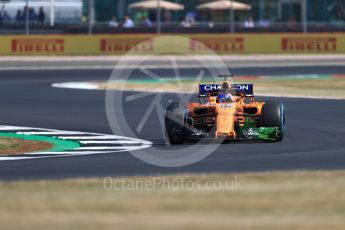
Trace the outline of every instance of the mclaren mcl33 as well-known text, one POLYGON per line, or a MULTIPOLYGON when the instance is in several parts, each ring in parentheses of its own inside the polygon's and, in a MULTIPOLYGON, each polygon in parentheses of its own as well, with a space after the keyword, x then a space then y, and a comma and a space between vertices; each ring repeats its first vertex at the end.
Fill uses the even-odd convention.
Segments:
POLYGON ((223 141, 242 140, 282 141, 285 133, 285 120, 284 105, 279 102, 275 102, 255 101, 253 90, 253 84, 230 84, 230 79, 233 75, 222 75, 219 77, 224 77, 224 81, 220 84, 199 84, 198 102, 190 102, 186 104, 182 104, 178 102, 172 102, 167 108, 165 116, 165 121, 166 139, 172 144, 181 144, 206 138, 218 139, 223 141))

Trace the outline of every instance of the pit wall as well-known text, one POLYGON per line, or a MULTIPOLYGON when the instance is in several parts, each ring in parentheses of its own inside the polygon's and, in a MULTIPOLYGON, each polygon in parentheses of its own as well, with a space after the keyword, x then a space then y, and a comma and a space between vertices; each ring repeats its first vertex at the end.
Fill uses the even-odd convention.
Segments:
MULTIPOLYGON (((178 53, 183 54, 201 53, 205 48, 202 44, 219 54, 229 55, 234 54, 345 54, 345 34, 341 33, 315 33, 311 34, 236 34, 232 35, 228 34, 199 34, 177 35, 189 38, 192 40, 185 40, 186 44, 182 44, 178 53)), ((5 35, 0 37, 0 55, 122 55, 133 49, 141 54, 167 53, 177 53, 174 48, 165 47, 163 53, 157 41, 156 35, 140 34, 122 34, 120 35, 51 35, 9 36, 5 35)))

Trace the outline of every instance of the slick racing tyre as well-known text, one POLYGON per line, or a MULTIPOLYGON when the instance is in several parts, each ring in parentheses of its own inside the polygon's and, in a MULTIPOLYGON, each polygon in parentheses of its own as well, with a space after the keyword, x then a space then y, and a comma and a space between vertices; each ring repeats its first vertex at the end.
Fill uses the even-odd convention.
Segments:
POLYGON ((184 107, 179 104, 180 103, 172 102, 167 108, 165 116, 165 124, 166 138, 172 145, 185 143, 187 138, 186 138, 184 114, 184 107))
POLYGON ((262 108, 261 121, 261 126, 264 127, 278 127, 279 132, 276 141, 282 141, 285 133, 285 116, 284 107, 282 103, 275 103, 269 102, 264 104, 262 108))

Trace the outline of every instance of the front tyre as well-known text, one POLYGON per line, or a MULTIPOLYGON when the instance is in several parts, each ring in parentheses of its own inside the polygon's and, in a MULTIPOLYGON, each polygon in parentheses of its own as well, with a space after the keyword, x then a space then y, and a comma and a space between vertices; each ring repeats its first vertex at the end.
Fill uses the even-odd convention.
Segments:
POLYGON ((285 133, 285 116, 284 107, 282 103, 277 103, 269 102, 264 104, 262 108, 261 119, 261 126, 264 127, 278 127, 278 133, 276 141, 282 141, 285 133))
POLYGON ((166 139, 173 145, 178 144, 182 144, 186 142, 186 133, 184 114, 185 110, 183 106, 176 102, 172 102, 167 108, 165 116, 165 125, 166 139))

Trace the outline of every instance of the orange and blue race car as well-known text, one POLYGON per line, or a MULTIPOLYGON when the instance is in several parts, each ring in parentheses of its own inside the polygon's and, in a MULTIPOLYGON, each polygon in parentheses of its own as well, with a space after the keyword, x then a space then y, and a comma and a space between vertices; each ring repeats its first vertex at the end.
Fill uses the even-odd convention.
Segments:
POLYGON ((224 81, 220 84, 199 84, 198 102, 190 102, 183 104, 176 102, 172 102, 167 108, 165 116, 165 123, 166 139, 172 144, 182 144, 187 142, 200 140, 206 138, 218 139, 223 141, 242 140, 282 141, 285 133, 285 118, 284 105, 279 102, 273 102, 255 101, 253 90, 253 84, 230 84, 230 79, 233 75, 220 75, 220 77, 224 77, 224 81))

